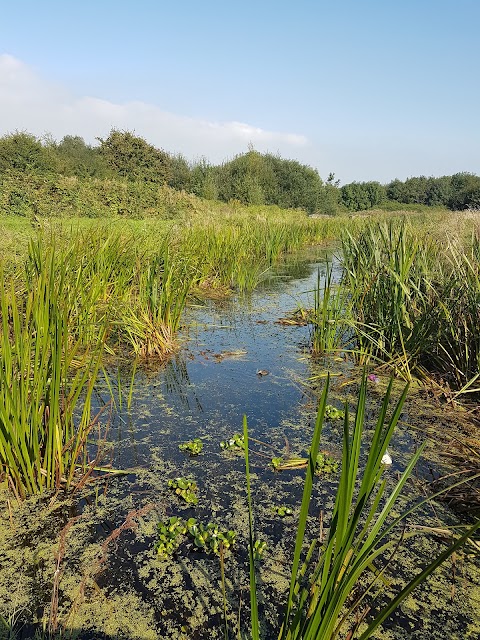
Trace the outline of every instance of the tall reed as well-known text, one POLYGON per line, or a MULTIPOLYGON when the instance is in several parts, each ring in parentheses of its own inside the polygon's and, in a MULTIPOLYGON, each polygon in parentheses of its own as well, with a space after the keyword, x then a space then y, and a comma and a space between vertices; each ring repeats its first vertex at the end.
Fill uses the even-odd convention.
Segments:
POLYGON ((471 249, 452 244, 441 247, 425 238, 421 239, 404 222, 400 224, 391 221, 388 225, 371 225, 356 237, 346 232, 342 241, 344 272, 344 283, 351 296, 356 338, 356 353, 360 361, 387 362, 409 380, 413 373, 438 377, 458 391, 478 391, 477 381, 480 362, 480 317, 478 313, 480 302, 480 266, 475 238, 471 249))
POLYGON ((128 292, 126 298, 122 298, 117 306, 116 323, 121 335, 126 337, 135 354, 142 357, 158 356, 163 357, 172 353, 176 345, 175 338, 194 278, 192 271, 182 260, 173 261, 168 242, 164 242, 153 256, 138 256, 134 266, 132 287, 128 292))
MULTIPOLYGON (((443 562, 469 539, 480 526, 480 520, 460 536, 411 581, 380 611, 374 615, 364 631, 359 630, 364 616, 359 616, 355 622, 354 615, 382 576, 391 560, 404 540, 419 534, 418 530, 407 531, 401 526, 410 514, 441 492, 418 502, 398 515, 397 501, 425 446, 419 448, 392 489, 388 489, 382 460, 401 414, 408 387, 404 391, 388 420, 387 416, 392 386, 392 381, 387 389, 373 435, 367 449, 363 470, 361 465, 366 406, 366 374, 360 388, 354 423, 350 425, 349 412, 346 406, 343 434, 342 469, 327 537, 320 549, 318 560, 314 560, 315 540, 310 544, 303 565, 301 561, 317 458, 319 449, 329 386, 328 378, 321 397, 309 456, 292 565, 290 586, 283 623, 278 636, 279 640, 333 640, 343 633, 352 639, 358 632, 360 640, 365 640, 405 598, 443 562), (352 597, 353 588, 363 584, 361 596, 352 597), (371 572, 365 581, 367 570, 371 572)), ((256 598, 251 597, 252 638, 259 638, 259 619, 256 598)), ((247 489, 251 542, 253 538, 253 526, 248 459, 246 452, 247 489)), ((254 559, 250 556, 251 590, 256 591, 254 559)))
POLYGON ((317 285, 314 291, 314 306, 312 312, 307 315, 311 327, 310 336, 313 354, 321 356, 348 349, 352 336, 350 301, 351 297, 347 288, 334 281, 333 268, 331 263, 327 261, 325 277, 321 278, 320 269, 317 276, 317 285))
POLYGON ((91 410, 92 395, 102 357, 105 328, 98 332, 96 341, 87 347, 69 333, 69 315, 66 266, 57 264, 55 250, 53 246, 42 258, 43 267, 27 282, 25 290, 16 291, 14 279, 7 280, 0 270, 0 306, 2 329, 0 340, 0 468, 18 497, 62 486, 69 490, 79 468, 85 469, 87 437, 92 427, 91 410))

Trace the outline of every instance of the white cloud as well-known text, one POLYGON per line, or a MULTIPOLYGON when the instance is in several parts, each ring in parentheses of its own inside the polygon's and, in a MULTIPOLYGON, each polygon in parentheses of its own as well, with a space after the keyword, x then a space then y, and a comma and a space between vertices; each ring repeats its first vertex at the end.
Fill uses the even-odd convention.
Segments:
POLYGON ((133 131, 155 145, 171 152, 180 152, 189 158, 205 156, 212 161, 218 162, 237 153, 245 151, 249 143, 262 152, 268 150, 290 157, 298 155, 298 151, 309 146, 307 138, 298 134, 269 131, 241 122, 215 122, 182 116, 165 111, 155 105, 134 101, 123 104, 116 104, 107 100, 88 96, 78 97, 61 87, 48 82, 31 68, 11 55, 3 54, 0 58, 0 135, 16 130, 25 130, 38 136, 49 132, 57 140, 68 134, 81 136, 89 143, 95 142, 95 137, 106 137, 112 127, 133 131))

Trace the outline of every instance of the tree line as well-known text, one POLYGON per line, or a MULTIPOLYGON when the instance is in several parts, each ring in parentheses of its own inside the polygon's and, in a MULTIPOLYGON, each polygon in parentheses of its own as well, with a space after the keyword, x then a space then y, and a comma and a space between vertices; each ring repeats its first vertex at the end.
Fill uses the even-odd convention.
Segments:
POLYGON ((171 154, 157 148, 133 133, 112 129, 106 139, 98 138, 98 145, 89 145, 79 136, 68 135, 58 142, 48 137, 40 139, 26 132, 15 132, 0 137, 0 181, 16 175, 53 176, 57 175, 85 179, 117 179, 151 186, 166 186, 208 199, 256 205, 272 204, 285 208, 301 208, 310 213, 335 214, 341 211, 359 211, 381 206, 387 201, 462 209, 480 206, 480 177, 467 172, 438 178, 420 176, 401 181, 397 179, 386 185, 375 182, 354 182, 341 186, 332 173, 324 182, 316 170, 295 160, 286 159, 271 153, 261 153, 250 147, 248 151, 218 165, 211 164, 204 158, 190 163, 180 154, 171 154))

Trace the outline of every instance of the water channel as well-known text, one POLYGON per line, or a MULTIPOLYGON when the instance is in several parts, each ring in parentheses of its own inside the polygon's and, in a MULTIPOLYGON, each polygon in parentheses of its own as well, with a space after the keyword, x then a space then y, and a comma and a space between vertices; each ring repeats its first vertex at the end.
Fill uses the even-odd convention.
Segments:
MULTIPOLYGON (((265 638, 276 638, 287 587, 304 474, 302 470, 275 472, 270 463, 272 456, 304 455, 311 439, 317 397, 328 368, 332 373, 331 404, 341 408, 345 399, 354 405, 360 375, 346 359, 316 363, 309 354, 309 327, 278 322, 301 305, 311 306, 319 268, 322 274, 329 259, 338 278, 341 270, 333 247, 300 254, 279 264, 252 295, 192 303, 185 316, 181 350, 168 364, 137 371, 129 407, 130 382, 127 374, 116 388, 116 401, 109 420, 109 459, 115 468, 130 470, 127 475, 115 478, 55 507, 44 499, 27 508, 39 514, 37 526, 19 526, 15 555, 5 542, 0 553, 20 575, 7 577, 2 563, 0 585, 4 596, 14 601, 15 585, 21 584, 26 602, 19 595, 17 606, 37 615, 50 614, 53 601, 58 622, 80 631, 80 638, 181 639, 187 640, 223 638, 221 577, 218 557, 199 552, 186 540, 172 557, 160 559, 154 550, 157 523, 171 516, 191 517, 237 531, 237 544, 225 559, 226 590, 231 637, 237 637, 238 619, 243 632, 248 628, 248 563, 246 551, 247 525, 244 460, 241 452, 221 450, 220 443, 241 432, 243 416, 247 416, 250 435, 254 510, 257 537, 267 544, 259 565, 259 595, 265 638), (182 476, 192 478, 198 485, 198 505, 192 506, 180 501, 168 487, 168 480, 182 476), (204 451, 197 457, 179 450, 179 443, 200 437, 204 451), (294 514, 281 518, 273 509, 281 505, 288 506, 294 514), (60 570, 56 599, 51 587, 54 570, 60 570)), ((480 629, 478 573, 472 560, 463 558, 445 567, 386 623, 378 638, 478 638, 480 629)), ((399 559, 392 563, 387 591, 378 598, 384 603, 387 593, 442 547, 440 540, 425 538, 399 553, 399 559)), ((336 473, 319 477, 314 489, 309 527, 310 536, 318 532, 320 512, 327 518, 333 507, 336 473)), ((407 412, 392 444, 394 463, 388 473, 394 477, 423 436, 407 427, 412 416, 407 412)), ((341 454, 341 422, 332 420, 325 424, 321 449, 337 460, 341 454)), ((455 515, 442 506, 424 511, 425 522, 455 523, 455 515)), ((372 385, 368 412, 373 422, 384 384, 372 385)), ((420 468, 419 474, 427 475, 432 464, 427 461, 420 468)), ((30 637, 31 626, 25 625, 24 637, 30 637)), ((99 394, 99 405, 107 398, 99 394)))

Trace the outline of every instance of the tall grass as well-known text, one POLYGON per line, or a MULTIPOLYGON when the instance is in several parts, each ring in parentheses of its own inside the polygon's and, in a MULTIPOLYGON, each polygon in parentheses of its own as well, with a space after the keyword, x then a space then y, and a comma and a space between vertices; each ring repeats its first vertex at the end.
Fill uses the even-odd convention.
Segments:
POLYGON ((458 391, 478 391, 477 379, 480 365, 480 319, 478 312, 480 301, 480 268, 476 237, 470 249, 460 244, 452 244, 442 247, 426 238, 419 238, 415 231, 406 224, 391 222, 387 225, 371 225, 356 237, 346 232, 342 241, 345 285, 351 297, 357 339, 356 352, 360 361, 387 362, 408 379, 414 374, 436 376, 458 391))
POLYGON ((325 277, 321 277, 320 270, 317 276, 317 285, 314 291, 314 306, 312 311, 307 315, 311 328, 310 336, 313 354, 320 356, 337 352, 347 349, 352 338, 352 333, 350 311, 350 295, 347 288, 335 282, 331 263, 327 263, 325 277))
POLYGON ((47 489, 72 487, 78 467, 85 470, 87 437, 92 427, 91 410, 91 398, 101 361, 105 328, 98 333, 96 341, 87 347, 69 332, 69 308, 65 301, 72 292, 67 293, 67 272, 65 266, 58 268, 55 251, 52 247, 42 258, 44 267, 27 282, 25 289, 18 292, 12 279, 7 280, 0 271, 0 306, 2 329, 0 340, 0 467, 18 498, 47 489))
MULTIPOLYGON (((311 543, 303 563, 301 563, 317 457, 327 401, 329 383, 327 379, 319 404, 307 469, 293 557, 291 578, 284 619, 278 636, 279 640, 333 640, 342 634, 366 640, 405 598, 480 527, 480 520, 460 536, 397 594, 382 610, 376 613, 363 631, 359 630, 364 617, 354 615, 380 579, 402 542, 420 532, 405 530, 404 522, 409 515, 431 498, 422 500, 398 515, 397 501, 425 446, 418 449, 394 486, 390 490, 384 476, 382 459, 401 414, 408 387, 404 391, 388 419, 388 413, 392 384, 387 389, 373 435, 367 449, 363 469, 361 464, 366 405, 366 376, 364 375, 360 389, 354 423, 350 425, 349 412, 346 406, 343 434, 342 468, 327 537, 320 547, 317 561, 314 553, 317 540, 311 543)), ((259 617, 255 598, 251 597, 252 639, 259 638, 259 617)), ((248 456, 246 451, 247 490, 251 541, 253 537, 248 456)), ((251 590, 256 591, 254 560, 250 556, 251 590)))
POLYGON ((117 317, 116 324, 121 335, 126 336, 136 356, 147 357, 165 357, 174 351, 176 346, 175 338, 179 328, 181 319, 194 278, 192 271, 180 261, 173 262, 167 241, 164 241, 155 254, 145 259, 139 255, 134 265, 133 282, 131 288, 117 306, 117 317))

